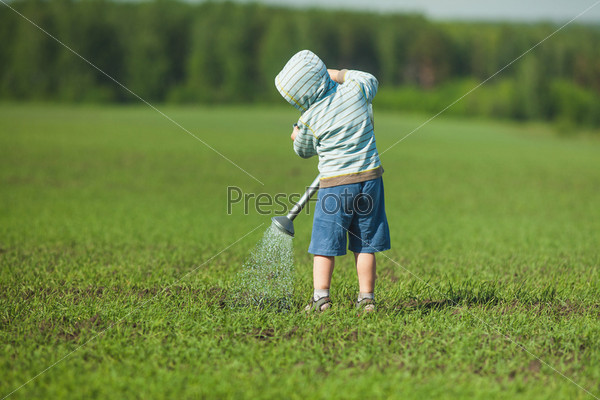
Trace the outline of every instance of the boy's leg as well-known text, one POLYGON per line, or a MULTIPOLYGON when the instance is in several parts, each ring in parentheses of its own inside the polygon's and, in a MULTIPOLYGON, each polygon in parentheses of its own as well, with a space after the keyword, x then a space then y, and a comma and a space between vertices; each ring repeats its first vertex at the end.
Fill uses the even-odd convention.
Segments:
POLYGON ((335 262, 335 256, 326 256, 314 255, 313 273, 314 289, 317 290, 330 290, 331 280, 335 262))
POLYGON ((370 293, 370 294, 374 293, 375 282, 376 276, 376 261, 375 254, 371 253, 355 253, 355 259, 359 284, 359 289, 361 293, 370 293))
POLYGON ((314 255, 313 273, 314 289, 312 303, 306 306, 305 311, 317 310, 318 311, 325 311, 331 307, 331 300, 329 299, 330 293, 330 286, 335 260, 335 256, 324 256, 314 255))
POLYGON ((375 312, 375 307, 374 290, 376 275, 376 261, 375 254, 371 253, 361 253, 355 252, 355 258, 360 290, 357 301, 357 307, 366 313, 375 312))

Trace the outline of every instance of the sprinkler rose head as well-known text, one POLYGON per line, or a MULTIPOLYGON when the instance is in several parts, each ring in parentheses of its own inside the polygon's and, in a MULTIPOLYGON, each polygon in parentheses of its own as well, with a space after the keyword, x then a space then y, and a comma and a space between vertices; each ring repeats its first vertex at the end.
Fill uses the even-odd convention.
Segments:
POLYGON ((294 237, 294 230, 293 221, 288 218, 289 217, 283 216, 279 216, 277 217, 273 217, 272 220, 272 225, 279 229, 282 232, 292 237, 294 237))

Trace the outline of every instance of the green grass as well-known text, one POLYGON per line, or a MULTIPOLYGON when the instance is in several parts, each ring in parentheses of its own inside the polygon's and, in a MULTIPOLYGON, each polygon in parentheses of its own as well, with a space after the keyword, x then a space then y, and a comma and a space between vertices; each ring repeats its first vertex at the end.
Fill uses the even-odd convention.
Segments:
MULTIPOLYGON (((237 185, 246 193, 288 193, 301 191, 316 176, 316 160, 301 160, 292 153, 289 131, 296 114, 291 107, 165 108, 166 113, 264 183, 259 183, 152 110, 142 107, 86 107, 0 104, 0 397, 27 383, 9 398, 393 398, 412 399, 435 398, 593 398, 554 369, 598 397, 600 393, 600 275, 600 141, 556 138, 549 126, 438 118, 382 155, 388 217, 391 227, 392 249, 378 257, 378 314, 359 318, 352 307, 357 287, 351 256, 338 258, 332 294, 336 309, 324 315, 306 317, 300 310, 311 291, 311 257, 307 254, 312 216, 300 215, 295 224, 296 291, 292 313, 230 306, 241 266, 269 224, 270 217, 233 205, 233 215, 226 215, 227 185, 237 185)), ((379 112, 376 116, 378 148, 382 152, 428 118, 379 112)))

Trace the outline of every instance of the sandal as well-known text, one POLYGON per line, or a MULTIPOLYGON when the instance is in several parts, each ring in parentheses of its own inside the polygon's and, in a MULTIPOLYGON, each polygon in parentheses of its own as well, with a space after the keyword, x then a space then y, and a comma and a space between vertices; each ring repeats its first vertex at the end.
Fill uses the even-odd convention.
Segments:
POLYGON ((356 302, 356 307, 359 311, 363 311, 366 314, 370 313, 375 312, 376 308, 375 300, 367 298, 365 298, 356 302))
POLYGON ((323 297, 316 301, 312 300, 310 304, 309 304, 304 308, 305 312, 322 312, 327 310, 331 308, 332 304, 330 297, 326 296, 327 297, 323 297))

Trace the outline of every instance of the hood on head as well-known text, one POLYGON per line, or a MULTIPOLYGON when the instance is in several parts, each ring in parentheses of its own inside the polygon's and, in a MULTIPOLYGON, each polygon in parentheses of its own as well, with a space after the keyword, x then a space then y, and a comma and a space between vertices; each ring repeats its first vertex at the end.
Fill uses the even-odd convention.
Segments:
POLYGON ((314 103, 328 96, 333 90, 337 84, 330 78, 325 65, 316 54, 308 50, 303 50, 294 55, 287 63, 279 74, 275 77, 275 83, 276 87, 282 96, 292 105, 303 113, 314 103))

